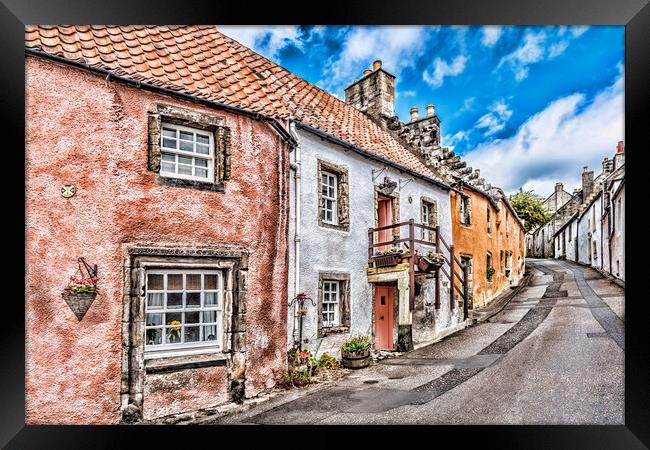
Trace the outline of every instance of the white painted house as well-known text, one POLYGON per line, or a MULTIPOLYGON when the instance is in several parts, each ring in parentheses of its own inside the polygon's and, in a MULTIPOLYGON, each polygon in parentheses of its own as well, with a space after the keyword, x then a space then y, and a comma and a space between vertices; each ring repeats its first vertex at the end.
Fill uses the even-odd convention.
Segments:
MULTIPOLYGON (((449 258, 452 235, 449 190, 453 189, 385 129, 369 117, 368 109, 393 114, 392 75, 381 69, 381 63, 377 60, 372 70, 368 70, 358 82, 367 84, 366 94, 377 88, 382 94, 355 98, 359 105, 364 105, 366 113, 279 68, 274 69, 274 74, 285 81, 284 98, 291 98, 288 107, 291 115, 290 132, 298 144, 291 155, 290 210, 289 237, 289 278, 288 345, 296 343, 318 355, 324 352, 338 355, 342 341, 356 335, 372 335, 377 349, 409 350, 466 327, 466 314, 463 303, 450 295, 450 276, 442 270, 422 269, 415 265, 419 258, 389 256, 393 263, 380 267, 385 261, 373 257, 376 251, 414 248, 421 255, 437 249, 449 258)), ((456 277, 457 290, 464 287, 456 277)))

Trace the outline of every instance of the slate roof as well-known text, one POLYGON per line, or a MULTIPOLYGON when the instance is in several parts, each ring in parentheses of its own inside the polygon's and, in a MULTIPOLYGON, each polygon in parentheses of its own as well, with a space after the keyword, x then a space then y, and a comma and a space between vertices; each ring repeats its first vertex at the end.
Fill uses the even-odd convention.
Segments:
POLYGON ((363 113, 334 96, 301 78, 221 33, 213 26, 28 26, 25 33, 27 48, 108 70, 117 75, 208 100, 242 108, 280 119, 295 119, 428 177, 441 181, 440 177, 427 167, 412 153, 363 113))

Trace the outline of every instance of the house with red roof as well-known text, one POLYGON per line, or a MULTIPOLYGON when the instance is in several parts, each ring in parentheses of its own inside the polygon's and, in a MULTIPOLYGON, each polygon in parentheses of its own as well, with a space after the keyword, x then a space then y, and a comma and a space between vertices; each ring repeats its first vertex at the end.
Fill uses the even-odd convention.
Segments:
MULTIPOLYGON (((410 350, 465 326, 466 313, 453 288, 454 275, 436 265, 441 253, 453 261, 449 184, 358 106, 332 96, 208 26, 27 26, 26 31, 26 78, 27 340, 26 391, 27 423, 113 423, 157 420, 255 396, 277 385, 286 369, 286 349, 295 343, 316 353, 336 352, 342 340, 357 334, 373 334, 376 349, 410 350)), ((379 79, 389 87, 391 75, 378 66, 360 82, 379 79)), ((376 107, 391 108, 385 97, 376 107)))

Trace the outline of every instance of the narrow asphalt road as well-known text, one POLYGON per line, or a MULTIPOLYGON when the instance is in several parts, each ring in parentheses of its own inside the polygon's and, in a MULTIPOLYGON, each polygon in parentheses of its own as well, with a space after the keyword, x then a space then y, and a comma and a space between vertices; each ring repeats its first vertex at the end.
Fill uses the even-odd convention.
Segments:
POLYGON ((461 331, 437 343, 373 365, 328 386, 280 395, 247 411, 204 423, 275 424, 624 424, 624 290, 590 269, 563 261, 530 259, 526 261, 532 274, 531 282, 517 294, 503 310, 488 321, 461 331))

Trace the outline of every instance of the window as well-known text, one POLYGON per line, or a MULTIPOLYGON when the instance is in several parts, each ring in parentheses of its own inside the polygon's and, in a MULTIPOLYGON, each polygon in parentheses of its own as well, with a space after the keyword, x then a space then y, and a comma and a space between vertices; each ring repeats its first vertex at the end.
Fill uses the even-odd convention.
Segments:
POLYGON ((572 240, 572 225, 570 225, 568 229, 568 237, 570 243, 572 240))
POLYGON ((491 272, 493 273, 492 260, 492 256, 489 252, 486 256, 486 270, 487 280, 491 282, 492 277, 491 272))
POLYGON ((349 301, 350 297, 350 274, 331 272, 321 272, 319 275, 318 298, 318 337, 322 337, 333 334, 349 332, 351 318, 349 301))
MULTIPOLYGON (((437 226, 437 202, 423 199, 421 201, 421 223, 426 226, 435 227, 437 226)), ((422 229, 422 240, 432 242, 435 240, 435 232, 431 230, 422 229)))
POLYGON ((160 172, 161 176, 203 181, 213 180, 214 156, 214 142, 212 133, 197 129, 163 122, 161 136, 161 163, 160 172))
POLYGON ((178 270, 148 270, 146 274, 145 334, 145 352, 156 351, 164 351, 213 348, 221 350, 222 344, 222 275, 220 271, 178 270))
POLYGON ((322 313, 322 326, 339 326, 339 281, 324 281, 323 286, 322 313))
POLYGON ((592 231, 595 231, 596 229, 596 224, 595 203, 594 206, 592 208, 592 220, 591 218, 592 231))
POLYGON ((187 187, 224 193, 224 182, 230 179, 231 170, 230 157, 230 129, 224 125, 226 119, 222 117, 170 105, 158 104, 156 111, 148 113, 148 170, 159 174, 155 181, 159 184, 181 187, 187 187))
POLYGON ((469 196, 460 196, 460 220, 461 224, 471 225, 471 204, 469 196))
POLYGON ((509 231, 509 216, 507 211, 505 211, 505 216, 506 232, 506 236, 508 235, 509 231))
POLYGON ((501 273, 504 273, 505 266, 504 263, 504 252, 502 251, 500 251, 500 265, 501 273))
POLYGON ((346 167, 319 160, 318 165, 317 179, 318 187, 318 222, 320 226, 345 231, 349 231, 349 202, 348 171, 346 167))
POLYGON ((321 216, 324 223, 333 224, 337 224, 337 176, 328 172, 321 172, 321 189, 322 203, 321 216))
POLYGON ((490 212, 490 208, 488 204, 487 209, 487 233, 490 234, 491 230, 491 225, 490 212))

